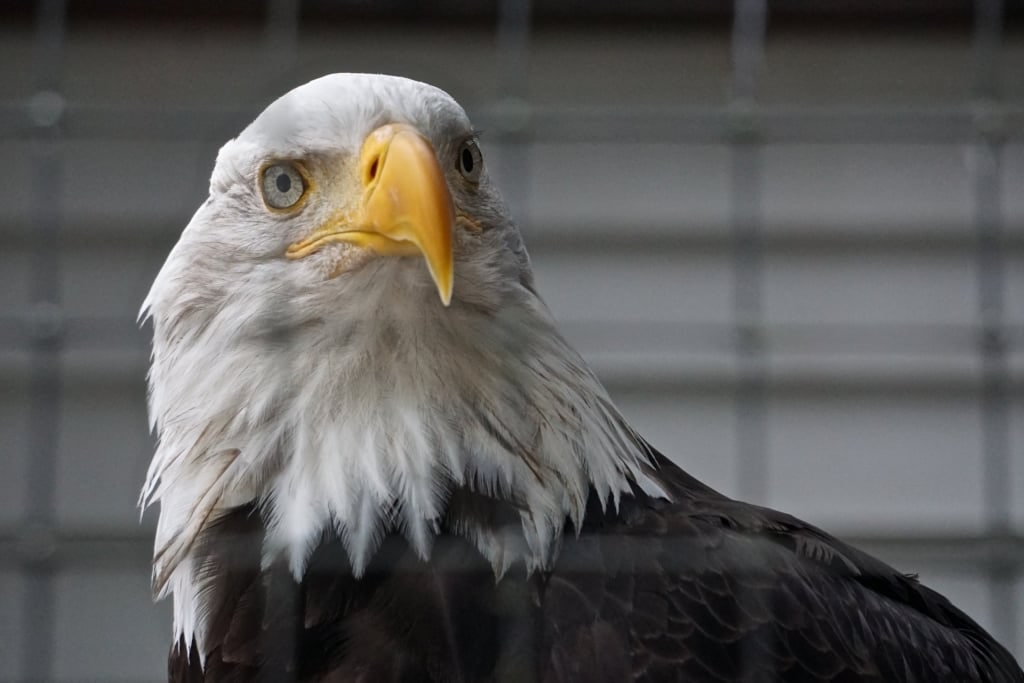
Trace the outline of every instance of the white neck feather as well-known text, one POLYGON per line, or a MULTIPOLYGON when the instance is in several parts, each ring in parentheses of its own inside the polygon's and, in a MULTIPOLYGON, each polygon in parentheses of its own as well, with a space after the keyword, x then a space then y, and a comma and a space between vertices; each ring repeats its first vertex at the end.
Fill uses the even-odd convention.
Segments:
POLYGON ((450 526, 473 542, 500 576, 518 560, 530 571, 551 566, 567 518, 579 527, 591 486, 605 501, 629 490, 647 456, 642 442, 619 415, 602 386, 555 329, 545 306, 528 287, 519 285, 495 307, 492 294, 464 295, 444 310, 430 288, 410 286, 398 269, 390 275, 367 271, 360 295, 348 296, 332 319, 287 320, 287 328, 238 324, 186 306, 167 311, 157 299, 159 280, 147 304, 153 312, 155 331, 150 408, 160 439, 143 494, 143 504, 161 501, 153 584, 162 594, 174 592, 176 633, 202 645, 205 614, 195 583, 190 553, 194 539, 223 510, 257 500, 268 524, 263 553, 265 565, 283 555, 297 579, 324 530, 338 531, 357 573, 362 572, 386 533, 399 531, 425 559, 445 515, 449 494, 456 486, 515 501, 522 508, 520 529, 495 531, 457 520, 450 526), (405 293, 405 302, 378 283, 390 276, 405 293))

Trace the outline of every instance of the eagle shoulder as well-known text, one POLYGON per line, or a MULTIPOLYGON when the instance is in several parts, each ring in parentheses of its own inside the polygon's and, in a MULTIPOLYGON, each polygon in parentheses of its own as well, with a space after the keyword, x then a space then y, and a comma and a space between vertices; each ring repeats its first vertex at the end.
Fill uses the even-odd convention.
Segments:
POLYGON ((673 502, 636 491, 612 511, 591 506, 578 536, 568 535, 559 560, 545 583, 543 599, 544 642, 548 643, 545 680, 750 681, 1024 681, 1024 675, 1008 652, 972 620, 942 596, 877 559, 790 515, 729 499, 697 481, 655 451, 659 482, 673 502))

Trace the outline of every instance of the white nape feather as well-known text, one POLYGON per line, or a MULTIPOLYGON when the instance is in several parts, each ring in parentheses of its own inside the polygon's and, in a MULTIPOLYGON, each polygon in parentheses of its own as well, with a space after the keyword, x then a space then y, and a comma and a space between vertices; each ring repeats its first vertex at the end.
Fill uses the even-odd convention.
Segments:
POLYGON ((154 585, 161 596, 174 593, 175 633, 202 649, 209 609, 195 583, 192 549, 197 538, 224 510, 256 502, 265 519, 264 564, 284 559, 297 579, 324 532, 337 531, 358 574, 364 570, 387 532, 401 533, 420 556, 427 559, 441 524, 472 541, 501 577, 518 560, 530 571, 551 567, 567 518, 579 530, 591 486, 606 500, 614 500, 642 478, 648 455, 592 373, 557 332, 548 310, 533 291, 528 258, 486 175, 475 192, 460 191, 455 174, 449 179, 458 213, 472 216, 486 231, 457 231, 454 300, 443 308, 421 259, 376 258, 336 277, 325 276, 347 257, 340 246, 296 262, 282 258, 286 245, 307 234, 336 207, 312 198, 300 217, 287 220, 265 211, 256 189, 256 169, 269 158, 306 159, 315 170, 346 169, 367 134, 382 123, 402 122, 417 126, 441 156, 472 129, 463 111, 446 93, 426 85, 394 77, 339 74, 314 81, 283 96, 221 151, 211 180, 210 197, 196 213, 156 279, 142 310, 155 326, 149 391, 151 417, 159 442, 142 495, 142 504, 161 503, 154 560, 154 585), (469 518, 446 519, 449 496, 459 486, 514 502, 522 517, 519 529, 486 529, 469 518))

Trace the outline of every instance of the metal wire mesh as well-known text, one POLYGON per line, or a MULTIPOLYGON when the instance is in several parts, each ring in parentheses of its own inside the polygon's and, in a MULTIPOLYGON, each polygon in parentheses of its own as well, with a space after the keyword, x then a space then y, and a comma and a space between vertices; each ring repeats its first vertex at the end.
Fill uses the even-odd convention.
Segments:
MULTIPOLYGON (((500 0, 496 10, 497 98, 476 104, 477 117, 498 144, 507 144, 505 193, 514 207, 525 206, 529 192, 530 158, 519 142, 546 140, 640 140, 726 143, 730 149, 729 186, 735 326, 688 329, 701 344, 726 344, 734 350, 739 370, 734 392, 736 406, 737 492, 746 499, 765 500, 767 478, 765 404, 770 391, 766 349, 786 335, 808 334, 806 330, 765 326, 763 314, 762 145, 833 141, 958 142, 970 146, 978 309, 976 352, 983 369, 979 395, 987 527, 984 535, 880 536, 863 539, 878 548, 905 547, 912 553, 970 557, 986 569, 996 637, 1007 643, 1017 642, 1018 607, 1013 590, 1024 573, 1024 541, 1012 523, 1011 401, 1015 392, 1007 354, 1021 350, 1022 334, 1005 317, 1007 239, 1002 219, 1003 154, 1006 143, 1024 139, 1024 107, 999 102, 997 72, 1006 10, 999 0, 978 0, 973 7, 973 100, 956 105, 913 109, 886 106, 815 108, 758 104, 758 90, 769 23, 766 0, 735 0, 731 22, 732 84, 726 106, 660 107, 656 106, 564 107, 531 103, 526 86, 531 47, 532 9, 529 0, 500 0)), ((21 652, 17 662, 4 662, 3 679, 45 682, 54 679, 54 577, 105 558, 102 566, 145 563, 151 541, 146 534, 76 534, 60 530, 55 516, 57 437, 52 418, 62 410, 62 353, 76 346, 137 346, 132 320, 67 315, 60 299, 61 264, 54 246, 62 239, 62 208, 56 200, 66 172, 61 162, 62 142, 72 139, 162 138, 171 141, 218 134, 253 114, 249 107, 201 107, 184 103, 176 110, 149 106, 115 107, 66 100, 60 91, 68 7, 64 0, 40 0, 35 7, 34 93, 26 99, 0 101, 0 139, 32 139, 31 304, 22 312, 3 312, 0 347, 29 353, 26 504, 20 525, 0 532, 1 562, 13 564, 25 578, 21 652)), ((279 74, 290 74, 302 33, 300 0, 267 0, 263 40, 279 74)), ((821 326, 819 341, 859 334, 871 339, 872 330, 830 330, 821 326)), ((888 341, 899 336, 899 329, 877 332, 888 341)))

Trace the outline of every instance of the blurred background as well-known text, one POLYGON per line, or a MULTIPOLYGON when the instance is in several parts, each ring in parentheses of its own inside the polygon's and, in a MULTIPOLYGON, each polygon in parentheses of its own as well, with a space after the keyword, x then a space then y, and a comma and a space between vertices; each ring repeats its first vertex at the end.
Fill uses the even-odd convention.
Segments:
POLYGON ((311 78, 333 71, 387 72, 429 81, 453 93, 484 131, 484 153, 527 237, 542 293, 636 427, 692 473, 729 494, 787 510, 865 547, 944 592, 1022 657, 1024 653, 1024 15, 1021 2, 993 0, 779 1, 584 0, 414 1, 5 0, 0 12, 0 681, 160 681, 171 627, 168 605, 152 606, 149 590, 152 512, 139 524, 135 502, 152 449, 143 389, 150 331, 134 321, 151 279, 204 194, 217 149, 272 99, 311 78))

